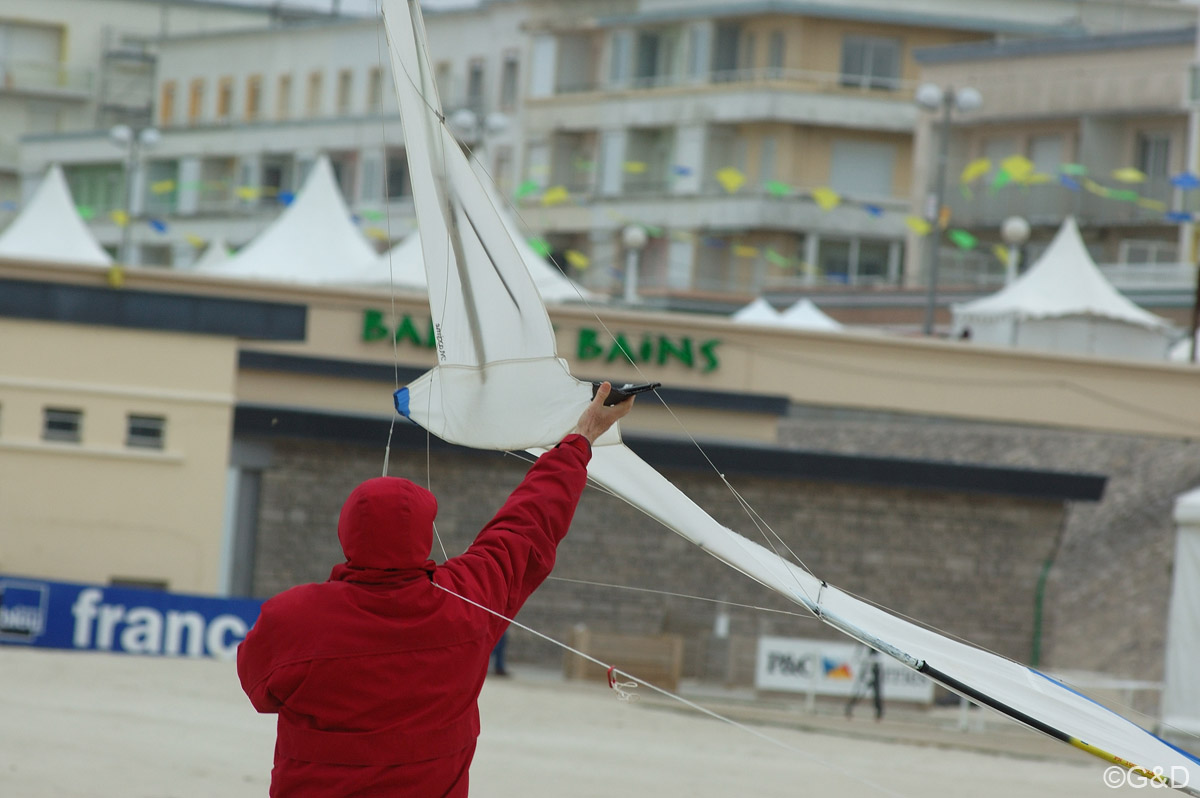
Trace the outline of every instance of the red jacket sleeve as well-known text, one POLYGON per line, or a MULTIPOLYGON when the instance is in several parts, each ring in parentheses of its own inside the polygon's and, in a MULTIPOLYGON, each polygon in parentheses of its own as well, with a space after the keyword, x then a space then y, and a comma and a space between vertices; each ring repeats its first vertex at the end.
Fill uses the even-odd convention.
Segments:
POLYGON ((503 506, 462 555, 449 559, 438 571, 438 581, 510 619, 552 570, 558 544, 566 535, 587 478, 586 466, 591 456, 591 445, 582 435, 568 435, 556 448, 541 456, 503 506))

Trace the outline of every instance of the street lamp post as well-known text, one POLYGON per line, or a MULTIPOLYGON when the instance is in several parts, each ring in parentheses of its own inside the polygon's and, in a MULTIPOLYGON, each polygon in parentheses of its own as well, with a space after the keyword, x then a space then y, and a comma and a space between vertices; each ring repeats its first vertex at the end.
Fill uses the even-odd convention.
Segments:
POLYGON ((1008 247, 1008 255, 1006 264, 1005 285, 1010 285, 1016 278, 1020 247, 1026 243, 1030 236, 1031 229, 1028 221, 1019 215, 1006 218, 1001 227, 1001 235, 1008 247))
POLYGON ((152 148, 159 142, 160 132, 154 127, 134 128, 127 125, 116 125, 110 131, 110 139, 115 145, 127 148, 124 166, 125 187, 123 209, 125 216, 122 231, 119 255, 120 262, 126 266, 132 265, 132 230, 134 218, 140 213, 140 207, 135 207, 134 197, 142 150, 152 148))
POLYGON ((949 87, 944 88, 932 83, 925 83, 918 88, 915 99, 918 105, 928 110, 941 112, 938 128, 937 163, 933 199, 928 212, 934 235, 930 247, 928 258, 928 283, 923 333, 933 335, 941 237, 941 210, 944 203, 947 165, 949 151, 952 111, 956 109, 963 112, 975 110, 982 106, 982 97, 977 90, 967 87, 956 89, 949 87))
POLYGON ((638 275, 641 253, 648 242, 648 235, 644 228, 636 224, 630 224, 622 229, 622 240, 625 250, 625 265, 624 298, 625 303, 631 305, 636 304, 638 297, 638 275))

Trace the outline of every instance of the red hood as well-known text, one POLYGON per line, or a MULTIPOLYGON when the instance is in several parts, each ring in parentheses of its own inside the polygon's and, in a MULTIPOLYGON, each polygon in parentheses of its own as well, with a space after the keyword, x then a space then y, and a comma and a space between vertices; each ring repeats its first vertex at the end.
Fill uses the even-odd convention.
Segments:
POLYGON ((338 521, 338 536, 349 566, 353 568, 389 570, 426 567, 432 547, 434 519, 437 513, 437 502, 432 493, 406 479, 391 477, 380 477, 366 481, 354 489, 344 504, 338 521))

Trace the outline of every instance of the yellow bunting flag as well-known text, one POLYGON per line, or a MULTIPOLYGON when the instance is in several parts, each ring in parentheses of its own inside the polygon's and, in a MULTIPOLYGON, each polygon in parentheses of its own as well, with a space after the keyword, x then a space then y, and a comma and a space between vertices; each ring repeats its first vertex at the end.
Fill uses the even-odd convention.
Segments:
POLYGON ((1033 163, 1027 157, 1020 155, 1012 155, 1001 162, 1001 168, 1010 175, 1013 181, 1018 182, 1025 182, 1027 178, 1033 174, 1035 167, 1033 163))
POLYGON ((940 229, 945 230, 948 226, 952 217, 952 209, 947 205, 941 207, 938 216, 938 225, 940 229))
POLYGON ((546 189, 541 200, 542 205, 549 206, 560 204, 569 200, 570 196, 568 191, 564 185, 557 185, 546 189))
POLYGON ((991 161, 986 158, 978 158, 968 163, 964 168, 960 175, 960 182, 965 184, 972 182, 985 175, 991 170, 992 166, 991 161))
POLYGON ((252 201, 258 198, 259 194, 259 189, 254 186, 238 186, 236 189, 236 194, 241 200, 252 201))
POLYGON ((645 162, 637 161, 627 161, 623 164, 623 168, 626 173, 633 174, 644 174, 647 170, 647 165, 645 162))
POLYGON ((1036 172, 1028 176, 1024 182, 1028 185, 1036 185, 1047 184, 1053 182, 1058 182, 1056 177, 1045 173, 1036 172))
POLYGON ((1007 248, 1000 244, 995 244, 992 248, 992 254, 1002 263, 1007 265, 1009 255, 1007 248))
POLYGON ((126 227, 129 223, 129 215, 123 210, 114 210, 110 213, 110 217, 115 224, 120 227, 126 227))
POLYGON ((1131 183, 1140 183, 1145 182, 1147 176, 1141 171, 1133 167, 1125 167, 1112 171, 1112 177, 1120 182, 1131 183))
POLYGON ((905 220, 907 227, 915 233, 922 236, 927 235, 932 229, 931 224, 926 220, 918 216, 909 215, 905 220))
POLYGON ((150 187, 152 193, 157 195, 169 193, 175 189, 176 185, 175 180, 160 180, 152 183, 150 187))
POLYGON ((744 183, 746 179, 745 175, 738 169, 731 167, 725 167, 715 173, 717 179, 725 190, 729 193, 736 193, 744 183))
POLYGON ((759 249, 756 247, 745 245, 735 245, 732 250, 735 257, 744 258, 751 258, 756 257, 759 253, 759 249))
POLYGON ((195 234, 185 234, 185 240, 192 246, 198 249, 203 248, 207 243, 206 239, 195 234))
POLYGON ((1140 198, 1137 202, 1138 205, 1149 210, 1160 212, 1165 212, 1167 209, 1167 203, 1163 201, 1149 198, 1140 198))
POLYGON ((369 227, 364 230, 365 235, 372 240, 383 241, 388 241, 389 239, 387 231, 377 227, 369 227))
POLYGON ((583 253, 572 249, 565 252, 565 256, 568 264, 573 267, 580 270, 587 269, 590 264, 590 259, 583 253))
POLYGON ((1109 189, 1090 179, 1083 179, 1083 185, 1086 190, 1098 196, 1104 197, 1108 197, 1110 193, 1109 189))
POLYGON ((840 195, 835 191, 828 187, 818 187, 811 192, 813 199, 822 210, 828 211, 837 207, 841 201, 840 195))
POLYGON ((120 265, 113 265, 108 268, 106 275, 106 281, 109 286, 113 288, 119 288, 123 286, 125 281, 124 270, 120 265))

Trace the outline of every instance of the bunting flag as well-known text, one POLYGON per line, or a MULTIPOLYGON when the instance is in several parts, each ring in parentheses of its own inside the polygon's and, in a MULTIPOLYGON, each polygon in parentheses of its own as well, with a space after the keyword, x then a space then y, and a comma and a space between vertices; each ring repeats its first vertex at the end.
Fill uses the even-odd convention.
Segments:
POLYGON ((823 186, 812 190, 811 195, 813 199, 822 210, 829 211, 837 207, 841 202, 841 196, 831 188, 823 186))
POLYGON ((1107 198, 1109 195, 1109 189, 1090 179, 1083 179, 1083 187, 1089 192, 1095 195, 1107 198))
POLYGON ((959 179, 961 184, 968 184, 982 177, 992 170, 992 164, 989 158, 978 158, 968 163, 961 173, 959 179))
POLYGON ((1136 203, 1142 198, 1138 192, 1131 190, 1127 190, 1108 189, 1108 198, 1116 200, 1136 203))
POLYGON ((84 205, 77 205, 77 212, 82 219, 86 221, 93 219, 95 216, 95 210, 92 206, 84 205))
POLYGON ((1167 220, 1178 223, 1188 223, 1192 222, 1194 218, 1192 214, 1188 212, 1176 211, 1170 211, 1165 214, 1167 220))
POLYGON ((640 161, 626 161, 623 165, 623 170, 629 174, 644 174, 647 170, 647 163, 640 161))
POLYGON ((784 197, 790 195, 792 191, 792 187, 784 182, 774 180, 764 183, 765 190, 772 196, 784 197))
POLYGON ((369 209, 361 211, 361 216, 366 219, 372 221, 380 221, 385 218, 385 214, 381 211, 373 209, 369 209))
POLYGON ((295 197, 294 193, 289 191, 280 191, 277 199, 281 205, 288 206, 294 201, 295 197))
POLYGON ((954 229, 947 232, 947 236, 955 245, 964 250, 972 250, 977 246, 978 242, 977 238, 966 230, 958 229, 954 229))
POLYGON ((755 247, 746 245, 734 245, 732 249, 735 257, 742 258, 755 258, 759 253, 759 249, 755 247))
POLYGON ((672 174, 681 177, 691 176, 695 172, 692 168, 688 166, 680 164, 672 165, 672 174))
POLYGON ((118 264, 113 264, 106 270, 106 281, 109 286, 115 289, 120 288, 125 284, 124 270, 122 266, 118 264))
POLYGON ((109 215, 112 221, 119 227, 124 227, 128 225, 130 220, 128 213, 123 210, 112 210, 109 215))
POLYGON ((994 244, 991 251, 994 257, 1002 263, 1006 265, 1008 264, 1009 253, 1006 247, 1001 244, 994 244))
POLYGON ((590 260, 587 255, 577 250, 572 249, 565 252, 566 261, 572 267, 581 270, 587 269, 590 265, 590 260))
POLYGON ((159 195, 169 193, 175 190, 176 186, 176 182, 173 180, 167 179, 169 180, 162 180, 151 183, 150 189, 153 194, 159 195))
POLYGON ((736 193, 745 182, 745 175, 738 169, 731 167, 725 167, 715 173, 715 177, 724 189, 729 193, 736 193))
POLYGON ((541 200, 542 205, 548 207, 566 202, 570 199, 569 193, 565 186, 561 185, 549 187, 544 193, 541 200))
POLYGON ((792 266, 792 260, 770 248, 765 251, 765 257, 768 262, 780 268, 788 268, 792 266))
POLYGON ((259 189, 254 186, 245 185, 243 186, 239 186, 235 189, 235 193, 238 198, 247 201, 253 201, 259 198, 259 189))
POLYGON ((1035 170, 1035 165, 1026 157, 1018 154, 1007 157, 1001 163, 1001 169, 1008 174, 1013 181, 1020 182, 1024 182, 1035 170))
POLYGON ((932 229, 932 225, 926 220, 918 216, 911 215, 905 218, 905 223, 910 230, 920 236, 927 235, 932 229))
POLYGON ((1146 181, 1147 177, 1142 171, 1132 167, 1126 167, 1117 169, 1112 172, 1112 177, 1120 182, 1131 183, 1141 183, 1146 181))
POLYGON ((147 222, 151 229, 158 233, 163 234, 167 233, 169 229, 169 226, 165 220, 158 218, 149 218, 147 222))
POLYGON ((1137 200, 1138 205, 1149 210, 1160 212, 1166 212, 1168 206, 1166 202, 1159 200, 1142 197, 1137 200))
POLYGON ((951 220, 952 214, 952 210, 949 205, 944 205, 939 209, 938 218, 938 227, 942 230, 946 230, 951 220))
POLYGON ((870 204, 865 204, 861 207, 865 212, 874 217, 882 217, 884 214, 884 209, 878 205, 870 204))
POLYGON ((1001 168, 994 177, 989 187, 989 193, 992 193, 1012 182, 1013 178, 1009 172, 1001 168))
POLYGON ((553 249, 550 244, 546 239, 539 237, 530 237, 528 242, 532 249, 541 257, 548 257, 553 249))
POLYGON ((514 193, 514 197, 519 200, 536 193, 540 191, 540 186, 535 180, 524 180, 517 188, 514 193))
POLYGON ((1075 163, 1064 163, 1060 165, 1060 173, 1066 175, 1074 177, 1084 177, 1088 175, 1088 170, 1084 165, 1075 163))
POLYGON ((1200 187, 1200 177, 1189 172, 1184 172, 1170 177, 1170 183, 1175 187, 1184 190, 1193 190, 1200 187))
POLYGON ((1083 186, 1077 181, 1063 173, 1059 179, 1060 184, 1072 191, 1078 192, 1083 190, 1083 186))
POLYGON ((189 233, 184 236, 185 240, 192 246, 197 249, 205 247, 207 243, 206 239, 195 234, 189 233))
POLYGON ((376 227, 369 227, 364 229, 364 234, 370 239, 378 241, 389 241, 389 237, 386 230, 376 227))

